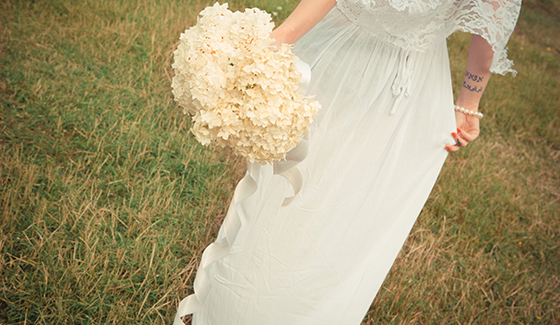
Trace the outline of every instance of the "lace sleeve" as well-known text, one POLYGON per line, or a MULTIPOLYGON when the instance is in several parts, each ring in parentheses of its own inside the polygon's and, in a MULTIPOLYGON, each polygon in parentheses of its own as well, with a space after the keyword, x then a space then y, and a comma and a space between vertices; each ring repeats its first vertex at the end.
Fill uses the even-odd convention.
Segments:
POLYGON ((479 35, 488 41, 494 51, 494 56, 491 68, 491 72, 504 75, 510 72, 515 76, 516 72, 513 68, 513 62, 507 58, 507 43, 513 31, 517 21, 521 5, 521 0, 459 0, 457 8, 454 17, 457 17, 453 22, 452 30, 458 30, 479 35))
POLYGON ((337 8, 351 21, 367 29, 371 33, 385 41, 407 50, 424 51, 437 41, 443 39, 458 30, 479 35, 488 41, 494 51, 494 56, 491 68, 492 72, 504 75, 510 72, 515 75, 516 71, 512 70, 513 62, 507 59, 506 45, 517 21, 521 5, 521 0, 337 0, 337 8))

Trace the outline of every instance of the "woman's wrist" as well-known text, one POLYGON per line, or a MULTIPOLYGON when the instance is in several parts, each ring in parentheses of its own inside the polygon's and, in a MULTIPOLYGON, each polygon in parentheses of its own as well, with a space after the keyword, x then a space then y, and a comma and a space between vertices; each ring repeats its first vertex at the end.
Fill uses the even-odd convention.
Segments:
POLYGON ((473 110, 467 109, 463 107, 456 105, 455 104, 454 110, 463 114, 473 116, 480 119, 481 118, 483 117, 483 114, 477 111, 478 110, 473 110))
POLYGON ((293 38, 294 38, 293 34, 295 33, 294 28, 285 23, 276 28, 271 34, 270 37, 274 39, 275 41, 276 42, 272 45, 279 46, 282 44, 292 44, 294 43, 293 38))
POLYGON ((455 105, 466 109, 469 110, 477 112, 479 107, 479 100, 473 99, 475 100, 469 100, 468 98, 464 98, 463 94, 461 92, 455 103, 455 105))
POLYGON ((461 104, 458 102, 454 104, 456 105, 454 106, 459 107, 464 108, 464 109, 476 112, 480 111, 478 109, 478 105, 467 105, 461 104))

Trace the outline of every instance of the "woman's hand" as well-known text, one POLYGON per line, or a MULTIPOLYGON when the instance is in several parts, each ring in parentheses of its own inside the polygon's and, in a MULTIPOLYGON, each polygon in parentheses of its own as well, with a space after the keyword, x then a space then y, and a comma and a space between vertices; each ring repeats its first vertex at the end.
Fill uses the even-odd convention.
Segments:
POLYGON ((455 152, 461 148, 466 146, 477 138, 480 132, 479 125, 479 118, 457 111, 455 111, 456 122, 457 126, 457 132, 453 132, 452 135, 456 142, 454 145, 447 145, 446 148, 449 152, 455 152))
POLYGON ((272 32, 271 36, 276 41, 272 46, 278 46, 284 43, 289 44, 293 44, 317 24, 336 4, 336 0, 302 0, 286 20, 276 29, 272 32))
POLYGON ((274 39, 275 41, 271 46, 272 49, 275 50, 279 48, 280 48, 281 44, 288 43, 285 36, 282 33, 282 29, 278 29, 278 28, 271 33, 270 37, 274 39))

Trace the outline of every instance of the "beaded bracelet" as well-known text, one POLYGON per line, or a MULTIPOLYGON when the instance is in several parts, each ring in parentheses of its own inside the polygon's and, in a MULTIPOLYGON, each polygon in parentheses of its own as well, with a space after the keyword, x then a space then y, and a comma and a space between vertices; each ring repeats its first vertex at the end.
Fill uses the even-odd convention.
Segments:
POLYGON ((483 115, 482 113, 469 110, 466 109, 458 106, 455 106, 455 110, 463 113, 469 115, 471 115, 480 119, 484 116, 483 115))

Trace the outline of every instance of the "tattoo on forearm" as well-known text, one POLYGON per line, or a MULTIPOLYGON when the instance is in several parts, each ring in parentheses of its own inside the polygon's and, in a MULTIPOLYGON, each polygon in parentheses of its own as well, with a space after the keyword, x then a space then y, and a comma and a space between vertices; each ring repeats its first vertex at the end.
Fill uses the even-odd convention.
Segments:
POLYGON ((468 71, 466 71, 465 76, 466 78, 478 83, 483 81, 484 77, 476 75, 473 74, 468 71))
POLYGON ((462 87, 472 92, 474 92, 479 93, 483 91, 484 87, 480 86, 473 86, 469 85, 466 81, 463 81, 463 85, 462 87))

